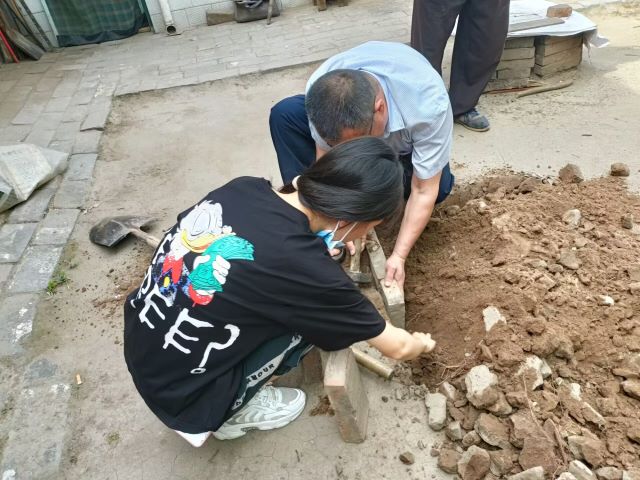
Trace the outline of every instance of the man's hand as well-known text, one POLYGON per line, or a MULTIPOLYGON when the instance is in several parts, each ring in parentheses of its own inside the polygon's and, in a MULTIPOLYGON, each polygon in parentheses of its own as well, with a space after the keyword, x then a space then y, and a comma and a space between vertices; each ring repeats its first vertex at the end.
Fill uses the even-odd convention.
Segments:
POLYGON ((384 282, 386 287, 390 287, 393 281, 395 280, 400 288, 402 289, 405 278, 405 258, 403 258, 397 253, 393 252, 387 260, 386 263, 386 271, 385 278, 384 282))

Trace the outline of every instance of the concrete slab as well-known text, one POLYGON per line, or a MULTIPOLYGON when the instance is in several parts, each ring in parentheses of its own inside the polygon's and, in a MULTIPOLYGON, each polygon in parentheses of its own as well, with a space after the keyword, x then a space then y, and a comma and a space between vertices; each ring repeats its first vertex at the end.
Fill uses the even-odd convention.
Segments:
POLYGON ((35 223, 23 223, 21 224, 5 224, 0 229, 0 263, 14 263, 19 260, 27 246, 37 226, 35 223))

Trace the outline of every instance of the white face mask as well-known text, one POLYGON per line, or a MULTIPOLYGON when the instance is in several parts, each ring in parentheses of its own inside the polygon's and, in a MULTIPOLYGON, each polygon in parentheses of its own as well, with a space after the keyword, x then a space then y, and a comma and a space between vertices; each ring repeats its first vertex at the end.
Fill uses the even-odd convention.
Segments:
POLYGON ((344 247, 344 240, 353 230, 358 223, 359 222, 354 222, 352 226, 349 229, 343 236, 341 240, 333 240, 334 236, 339 227, 339 220, 333 230, 323 230, 316 233, 317 236, 323 239, 329 250, 344 247))

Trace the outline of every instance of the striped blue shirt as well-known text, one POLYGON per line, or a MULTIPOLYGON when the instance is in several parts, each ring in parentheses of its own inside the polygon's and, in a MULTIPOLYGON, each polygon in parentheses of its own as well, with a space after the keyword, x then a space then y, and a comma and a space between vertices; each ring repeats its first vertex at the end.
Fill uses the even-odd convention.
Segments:
MULTIPOLYGON (((389 117, 384 137, 388 144, 400 155, 412 152, 412 161, 415 173, 419 179, 428 179, 439 173, 449 161, 452 141, 453 117, 449 98, 442 79, 423 56, 409 46, 399 43, 371 41, 329 58, 315 71, 308 81, 306 91, 322 75, 335 69, 354 69, 364 71, 374 76, 380 84, 384 93, 388 107, 389 117)), ((320 148, 328 150, 329 146, 319 135, 314 126, 310 123, 313 138, 320 148)))

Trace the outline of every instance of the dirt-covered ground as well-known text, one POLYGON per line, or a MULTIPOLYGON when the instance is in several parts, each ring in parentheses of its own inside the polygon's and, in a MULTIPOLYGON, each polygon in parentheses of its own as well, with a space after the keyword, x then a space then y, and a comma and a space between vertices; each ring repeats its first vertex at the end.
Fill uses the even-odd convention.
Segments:
MULTIPOLYGON (((449 395, 449 422, 460 421, 461 432, 447 434, 461 446, 462 435, 487 428, 483 421, 493 428, 490 443, 482 435, 480 446, 491 453, 491 473, 499 478, 541 464, 550 476, 564 471, 575 457, 593 468, 612 466, 626 469, 640 466, 640 279, 640 228, 632 219, 640 220, 640 198, 627 193, 625 177, 609 177, 578 183, 551 178, 544 179, 502 172, 461 188, 436 214, 408 260, 406 291, 408 329, 431 332, 439 344, 435 354, 412 363, 413 381, 449 395), (465 377, 472 367, 485 364, 499 379, 491 391, 492 399, 474 402, 465 377), (493 306, 498 322, 487 334, 483 312, 493 306), (505 457, 498 468, 494 457, 505 457), (492 413, 478 423, 478 415, 492 413), (537 439, 523 444, 524 437, 537 439)), ((453 455, 454 445, 443 445, 440 454, 453 455)))

